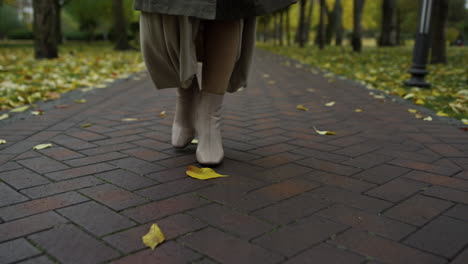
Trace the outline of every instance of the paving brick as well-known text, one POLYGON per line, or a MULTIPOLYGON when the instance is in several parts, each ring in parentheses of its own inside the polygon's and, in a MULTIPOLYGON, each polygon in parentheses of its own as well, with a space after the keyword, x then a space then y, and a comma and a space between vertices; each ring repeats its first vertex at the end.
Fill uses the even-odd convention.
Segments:
POLYGON ((86 141, 93 141, 107 138, 107 136, 106 136, 92 132, 83 130, 78 131, 69 133, 67 133, 67 134, 73 137, 86 141))
POLYGON ((173 148, 171 144, 161 142, 156 140, 148 139, 143 139, 132 142, 132 144, 140 146, 158 151, 173 148))
POLYGON ((262 147, 252 150, 249 151, 249 153, 255 154, 263 156, 266 156, 267 154, 271 155, 272 154, 276 154, 293 150, 298 148, 297 146, 288 144, 286 143, 278 143, 280 144, 269 145, 271 146, 262 147))
POLYGON ((0 224, 0 242, 6 241, 12 239, 21 237, 29 234, 48 229, 58 224, 67 222, 67 220, 61 216, 54 212, 50 211, 23 218, 16 220, 0 224))
POLYGON ((262 147, 285 142, 292 140, 292 138, 281 135, 274 135, 272 136, 264 137, 262 138, 249 141, 249 144, 253 144, 258 146, 262 146, 262 147))
POLYGON ((101 154, 90 156, 85 157, 76 159, 64 161, 67 164, 74 167, 79 167, 97 163, 115 160, 120 159, 126 157, 126 155, 118 152, 111 152, 107 153, 101 154))
POLYGON ((338 149, 340 148, 335 146, 334 146, 316 142, 313 142, 309 140, 291 140, 293 141, 289 141, 288 144, 297 145, 297 146, 306 148, 313 149, 321 151, 328 152, 338 149))
POLYGON ((458 150, 448 144, 425 144, 425 146, 443 156, 448 157, 466 157, 468 154, 458 150))
POLYGON ((29 238, 47 251, 60 261, 66 263, 98 263, 118 257, 119 253, 111 248, 82 231, 78 228, 70 224, 65 224, 54 227, 53 229, 28 236, 29 238))
POLYGON ((439 186, 433 186, 429 188, 423 193, 426 195, 439 198, 459 203, 467 204, 468 206, 468 192, 465 192, 447 188, 439 186))
POLYGON ((322 171, 313 171, 306 174, 306 177, 316 182, 323 183, 321 184, 337 187, 351 191, 359 193, 371 189, 377 185, 348 177, 338 175, 322 171))
POLYGON ((240 151, 247 151, 252 150, 258 148, 258 146, 256 145, 251 144, 237 141, 232 140, 223 138, 223 145, 224 147, 240 151))
POLYGON ((272 155, 266 157, 251 161, 250 163, 254 165, 263 167, 268 168, 277 167, 281 165, 287 164, 291 162, 299 160, 304 158, 304 156, 299 155, 286 152, 282 153, 280 153, 272 155))
POLYGON ((387 163, 391 164, 416 170, 419 170, 427 172, 441 175, 450 176, 460 171, 460 169, 458 169, 451 167, 447 167, 437 166, 430 164, 422 162, 412 161, 401 159, 396 159, 391 161, 387 163))
POLYGON ((388 156, 375 153, 369 153, 350 159, 340 163, 343 164, 353 166, 358 168, 367 169, 383 163, 389 161, 393 159, 393 157, 388 156))
POLYGON ((378 184, 382 184, 400 176, 410 171, 410 169, 394 166, 386 164, 384 164, 368 169, 356 174, 352 175, 353 178, 365 180, 374 183, 378 184))
POLYGON ((125 158, 108 162, 120 168, 128 170, 136 173, 142 175, 147 174, 165 169, 163 166, 161 166, 145 161, 131 157, 127 157, 129 158, 125 158))
POLYGON ((240 237, 240 238, 248 240, 252 238, 260 235, 272 229, 273 226, 263 221, 261 221, 256 218, 227 208, 216 204, 211 204, 188 212, 189 214, 198 218, 211 225, 240 237))
POLYGON ((336 150, 332 152, 339 155, 349 156, 350 157, 355 157, 371 152, 380 148, 380 146, 378 145, 368 144, 360 143, 362 144, 358 144, 347 147, 337 150, 336 150))
POLYGON ((294 162, 297 164, 310 167, 315 169, 329 172, 338 174, 340 175, 349 176, 356 173, 360 172, 362 170, 357 168, 345 165, 343 165, 332 162, 321 160, 314 158, 308 158, 306 159, 301 160, 294 162))
POLYGON ((468 206, 466 205, 458 204, 446 212, 444 214, 461 220, 468 221, 468 206))
POLYGON ((19 218, 60 208, 83 202, 89 200, 76 192, 68 192, 39 199, 32 200, 20 203, 6 207, 0 208, 0 217, 7 221, 13 220, 19 218))
POLYGON ((157 151, 141 147, 136 147, 138 148, 134 148, 121 151, 121 152, 135 157, 150 162, 169 158, 171 157, 170 155, 157 151))
POLYGON ((330 242, 345 247, 351 250, 359 253, 365 256, 369 256, 384 263, 416 263, 433 264, 446 263, 445 258, 438 257, 386 239, 371 235, 363 231, 362 231, 352 229, 340 235, 330 242))
POLYGON ((197 162, 196 157, 194 154, 190 154, 188 155, 184 155, 166 159, 158 161, 156 163, 165 167, 170 168, 178 167, 182 165, 189 165, 191 164, 196 165, 195 163, 197 162))
POLYGON ((51 139, 51 141, 56 143, 67 148, 69 148, 73 150, 81 150, 89 148, 96 147, 96 145, 88 142, 87 141, 72 137, 65 135, 62 134, 55 137, 51 139))
POLYGON ((48 183, 50 182, 48 179, 38 174, 26 169, 18 169, 20 170, 15 170, 4 172, 0 172, 0 179, 12 186, 16 189, 21 189, 48 183))
POLYGON ((60 171, 49 173, 44 175, 47 176, 47 177, 58 181, 75 178, 102 172, 112 170, 116 168, 115 166, 104 163, 99 163, 97 164, 89 165, 60 171))
POLYGON ((364 257, 354 253, 341 249, 335 247, 324 243, 307 250, 300 254, 285 262, 285 264, 296 264, 311 263, 334 264, 339 264, 343 263, 350 264, 357 264, 362 263, 365 259, 364 257))
POLYGON ((145 223, 150 221, 155 220, 168 216, 180 213, 190 209, 196 208, 209 203, 209 202, 191 193, 187 194, 183 194, 178 196, 155 202, 150 203, 133 208, 130 208, 121 212, 125 215, 135 220, 140 223, 145 223))
POLYGON ((267 207, 257 210, 251 214, 257 217, 262 218, 266 221, 284 225, 297 220, 313 214, 318 211, 331 205, 333 203, 325 201, 316 199, 306 192, 293 198, 284 200, 267 207))
POLYGON ((163 199, 180 194, 189 192, 197 190, 202 188, 209 187, 212 183, 206 181, 202 181, 187 177, 182 179, 170 182, 157 185, 136 191, 135 193, 148 198, 152 200, 159 200, 163 199))
POLYGON ((84 155, 66 148, 58 146, 53 146, 52 148, 42 149, 44 150, 39 150, 39 152, 56 160, 62 161, 65 160, 79 158, 84 156, 84 155))
POLYGON ((395 202, 405 199, 417 192, 422 190, 430 184, 428 184, 419 182, 405 179, 401 178, 397 178, 386 183, 371 190, 366 193, 367 195, 383 199, 388 201, 395 202))
POLYGON ((79 152, 89 156, 101 154, 111 152, 119 151, 128 149, 135 148, 135 145, 133 145, 129 143, 123 143, 119 144, 103 146, 99 146, 99 147, 82 150, 79 152))
POLYGON ((134 190, 143 188, 157 184, 157 182, 147 178, 131 172, 120 169, 116 169, 118 170, 114 170, 96 174, 94 176, 112 183, 113 184, 121 187, 130 191, 134 191, 134 190))
POLYGON ((414 247, 442 256, 449 258, 453 257, 468 244, 468 226, 466 222, 444 216, 440 216, 429 223, 413 234, 405 240, 405 243, 414 247))
POLYGON ((133 226, 136 224, 127 218, 118 214, 104 206, 100 205, 93 201, 88 202, 57 210, 57 212, 66 217, 95 235, 100 236, 133 226))
MULTIPOLYGON (((10 171, 13 170, 20 169, 23 167, 21 166, 15 162, 6 162, 0 166, 0 172, 10 171)), ((7 156, 10 157, 10 155, 7 156)), ((0 163, 1 165, 1 161, 0 163)))
POLYGON ((309 192, 317 199, 333 202, 357 208, 371 212, 380 212, 385 209, 390 207, 392 204, 388 202, 378 199, 356 193, 333 187, 325 186, 309 192))
POLYGON ((64 181, 57 182, 39 186, 29 188, 21 190, 21 194, 22 193, 34 199, 52 195, 71 191, 79 189, 96 185, 103 184, 104 182, 92 176, 87 176, 64 181))
POLYGON ((15 190, 4 183, 0 181, 0 207, 7 206, 5 205, 15 204, 29 200, 29 198, 19 193, 15 190))
POLYGON ((383 216, 340 205, 335 205, 334 207, 328 208, 317 213, 317 215, 327 218, 333 221, 342 223, 349 226, 359 229, 366 230, 370 232, 375 233, 387 238, 398 241, 415 230, 415 228, 409 225, 393 220, 383 216))
POLYGON ((109 184, 105 184, 79 190, 81 193, 115 210, 120 210, 148 202, 148 200, 142 197, 120 188, 109 184))
POLYGON ((266 181, 277 182, 281 181, 298 176, 300 176, 312 171, 312 169, 307 167, 302 166, 290 163, 291 164, 286 164, 281 166, 270 169, 255 174, 252 176, 260 180, 266 181))
POLYGON ((18 262, 20 264, 53 264, 55 263, 46 256, 44 255, 42 256, 41 256, 29 259, 24 261, 18 262))
POLYGON ((344 230, 348 227, 319 217, 314 216, 307 219, 307 221, 301 222, 283 227, 278 230, 274 231, 254 240, 253 242, 260 245, 265 248, 281 253, 283 255, 290 257, 320 242, 325 240, 331 236, 344 230))
POLYGON ((456 178, 438 175, 420 171, 412 171, 407 174, 403 175, 403 177, 414 180, 428 183, 434 185, 438 185, 463 191, 468 191, 468 180, 464 180, 456 178))
POLYGON ((468 262, 468 249, 465 249, 463 252, 458 255, 457 256, 452 262, 449 263, 453 264, 463 264, 467 262, 468 262))
POLYGON ((40 157, 41 155, 38 151, 34 150, 29 150, 15 157, 13 160, 17 161, 18 160, 27 159, 36 157, 40 157))
POLYGON ((162 263, 166 264, 189 263, 193 263, 194 260, 199 259, 201 255, 176 243, 177 242, 169 241, 171 242, 166 242, 157 247, 154 251, 150 249, 145 250, 112 262, 110 263, 114 264, 141 263, 162 263))
POLYGON ((41 173, 41 174, 62 170, 69 168, 68 166, 52 159, 45 157, 34 157, 36 158, 32 158, 18 161, 20 164, 30 169, 35 172, 41 173))
POLYGON ((163 170, 149 174, 146 175, 146 177, 153 179, 159 182, 167 182, 187 177, 185 173, 187 169, 187 166, 181 166, 183 167, 172 168, 163 170))
POLYGON ((6 242, 0 244, 0 263, 12 263, 24 259, 40 254, 40 251, 33 246, 26 240, 23 238, 18 239, 6 242))
POLYGON ((299 154, 304 156, 311 157, 322 160, 339 163, 351 159, 348 157, 318 150, 306 148, 299 148, 297 149, 291 150, 290 152, 299 154))
POLYGON ((453 204, 447 201, 437 199, 421 195, 416 195, 398 204, 385 212, 385 216, 387 216, 401 221, 407 223, 412 224, 417 226, 421 226, 447 209, 453 204))
POLYGON ((277 254, 266 250, 256 245, 251 244, 246 241, 236 238, 230 235, 209 227, 200 231, 188 235, 180 239, 183 244, 201 253, 210 257, 219 262, 228 264, 233 263, 233 264, 242 263, 276 263, 282 260, 284 258, 277 254))
POLYGON ((228 148, 224 148, 224 152, 225 158, 241 161, 249 161, 261 158, 261 156, 259 155, 252 154, 242 151, 235 150, 228 148))
POLYGON ((115 137, 110 139, 106 139, 95 141, 93 141, 94 144, 102 146, 105 146, 117 144, 130 142, 135 143, 136 141, 137 140, 141 139, 143 137, 136 135, 127 135, 129 136, 115 137), (131 142, 134 141, 135 141, 135 142, 131 142))
MULTIPOLYGON (((182 214, 176 214, 157 221, 158 225, 163 231, 166 241, 171 240, 180 236, 203 228, 207 226, 199 220, 188 215, 182 214)), ((124 253, 128 253, 145 248, 147 246, 142 243, 141 238, 149 231, 153 222, 152 222, 136 227, 104 237, 104 240, 124 253)))

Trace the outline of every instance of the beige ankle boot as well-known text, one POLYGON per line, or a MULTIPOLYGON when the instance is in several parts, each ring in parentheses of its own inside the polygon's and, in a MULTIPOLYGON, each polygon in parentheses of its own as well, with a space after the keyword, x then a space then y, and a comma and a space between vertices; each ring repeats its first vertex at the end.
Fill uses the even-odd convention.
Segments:
POLYGON ((200 164, 209 165, 217 165, 224 159, 224 152, 222 143, 221 128, 221 116, 222 104, 224 95, 209 93, 202 90, 200 94, 196 109, 195 123, 195 127, 198 140, 198 144, 196 154, 197 159, 200 164))
POLYGON ((199 93, 198 82, 194 81, 191 87, 187 88, 177 88, 177 95, 176 110, 173 123, 172 130, 172 145, 176 148, 183 148, 190 144, 195 137, 194 118, 194 113, 196 102, 197 97, 199 93))

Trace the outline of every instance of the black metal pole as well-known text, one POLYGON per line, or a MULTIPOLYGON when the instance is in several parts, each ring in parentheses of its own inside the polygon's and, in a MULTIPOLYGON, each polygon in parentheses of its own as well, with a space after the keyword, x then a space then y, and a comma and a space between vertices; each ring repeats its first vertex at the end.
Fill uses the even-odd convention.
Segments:
POLYGON ((403 83, 407 86, 413 86, 425 88, 429 88, 431 85, 425 81, 425 77, 428 73, 426 66, 428 59, 429 52, 430 48, 430 35, 431 17, 433 4, 433 0, 421 0, 421 5, 420 20, 415 42, 413 54, 413 64, 409 72, 413 76, 409 79, 403 83))

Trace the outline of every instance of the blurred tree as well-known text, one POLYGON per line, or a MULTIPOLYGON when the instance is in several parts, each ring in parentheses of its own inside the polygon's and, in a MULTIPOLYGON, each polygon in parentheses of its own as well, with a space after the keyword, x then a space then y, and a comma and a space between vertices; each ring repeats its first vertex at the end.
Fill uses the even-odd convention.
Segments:
POLYGON ((320 9, 319 22, 317 34, 317 42, 319 46, 320 49, 323 49, 325 45, 325 20, 325 16, 327 12, 326 4, 325 0, 320 0, 320 9))
POLYGON ((362 49, 362 27, 361 23, 362 19, 364 6, 365 4, 365 0, 354 0, 353 11, 353 27, 352 44, 353 50, 356 52, 360 52, 362 49))
POLYGON ((343 8, 341 2, 341 0, 336 0, 335 8, 337 13, 335 15, 336 24, 335 28, 336 36, 336 40, 335 42, 337 46, 340 46, 342 44, 343 36, 343 8))
POLYGON ((107 33, 111 27, 112 23, 112 1, 108 0, 101 0, 97 1, 93 0, 74 0, 76 1, 71 1, 66 5, 64 9, 78 22, 80 31, 85 32, 88 36, 88 40, 93 40, 95 37, 95 35, 98 30, 102 33, 107 33))
POLYGON ((17 12, 16 12, 15 8, 12 7, 8 5, 4 5, 0 6, 0 39, 4 38, 8 33, 14 30, 22 27, 22 25, 18 18, 17 12))
POLYGON ((342 26, 341 19, 342 21, 342 9, 341 2, 340 0, 336 0, 335 3, 334 7, 332 11, 328 12, 328 22, 326 32, 326 44, 330 45, 333 39, 336 35, 338 28, 342 26))
POLYGON ((300 0, 300 9, 299 20, 297 29, 296 34, 296 39, 295 37, 296 43, 298 43, 300 47, 304 47, 305 45, 306 40, 305 39, 305 34, 306 27, 305 23, 306 21, 305 17, 306 7, 307 0, 300 0))
POLYGON ((312 25, 313 14, 314 8, 314 0, 309 0, 309 2, 307 10, 307 17, 305 23, 306 23, 304 32, 303 32, 305 36, 304 37, 306 43, 308 43, 310 38, 310 33, 312 25))
POLYGON ((397 0, 383 0, 382 5, 381 31, 380 37, 378 42, 379 46, 394 46, 396 43, 396 16, 397 0))
POLYGON ((125 14, 123 0, 113 0, 113 10, 114 28, 114 32, 116 39, 115 50, 129 50, 134 48, 129 44, 128 37, 128 21, 125 14))
POLYGON ((446 36, 448 17, 448 13, 449 7, 448 0, 434 0, 433 7, 432 20, 431 53, 431 64, 442 63, 447 63, 446 52, 446 36))
POLYGON ((58 16, 57 0, 33 0, 34 19, 34 23, 33 28, 34 34, 35 58, 37 59, 48 58, 46 59, 58 58, 57 36, 58 38, 57 26, 54 24, 58 21, 56 17, 58 16))

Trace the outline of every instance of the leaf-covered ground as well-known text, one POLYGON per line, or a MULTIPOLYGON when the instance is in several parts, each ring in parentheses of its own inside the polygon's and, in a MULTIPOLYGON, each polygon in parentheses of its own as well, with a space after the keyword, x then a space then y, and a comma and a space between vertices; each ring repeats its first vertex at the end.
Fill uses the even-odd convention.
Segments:
POLYGON ((283 55, 290 57, 299 61, 347 78, 357 80, 371 88, 382 90, 388 94, 397 95, 418 104, 452 117, 468 122, 468 47, 448 47, 448 65, 429 65, 430 74, 426 78, 432 85, 432 89, 408 88, 403 85, 403 81, 411 77, 407 72, 411 66, 412 56, 412 47, 383 48, 371 47, 366 47, 361 54, 355 53, 349 48, 335 47, 328 47, 321 51, 315 47, 309 47, 301 49, 297 47, 275 46, 270 44, 258 43, 258 47, 283 55))
POLYGON ((117 52, 113 50, 112 45, 108 43, 75 43, 65 44, 60 47, 59 58, 51 60, 34 60, 32 43, 16 43, 12 44, 0 43, 0 111, 14 108, 40 100, 50 100, 58 98, 62 93, 79 88, 89 89, 106 87, 106 84, 117 79, 128 77, 132 73, 144 70, 144 65, 140 51, 117 52))

